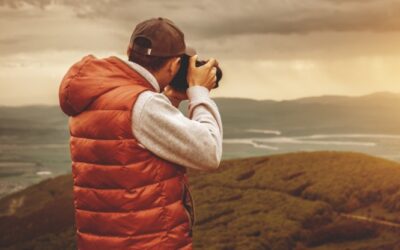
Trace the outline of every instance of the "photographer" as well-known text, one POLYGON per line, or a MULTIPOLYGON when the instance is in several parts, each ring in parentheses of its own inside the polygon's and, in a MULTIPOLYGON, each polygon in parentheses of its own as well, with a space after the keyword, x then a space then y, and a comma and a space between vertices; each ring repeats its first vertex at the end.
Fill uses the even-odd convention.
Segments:
POLYGON ((127 52, 128 60, 112 56, 101 60, 91 55, 86 56, 72 66, 62 80, 59 91, 60 105, 63 111, 69 116, 70 145, 74 183, 74 200, 78 249, 192 249, 192 230, 195 220, 194 202, 192 198, 186 173, 186 167, 202 170, 216 170, 220 164, 222 152, 222 124, 217 106, 209 97, 210 90, 218 86, 217 69, 220 73, 217 61, 212 59, 197 67, 197 56, 192 48, 186 46, 183 33, 172 21, 165 18, 152 18, 138 24, 133 32, 127 52), (186 80, 188 87, 186 91, 180 91, 170 85, 177 73, 182 70, 181 65, 184 56, 189 57, 186 80), (184 116, 177 108, 182 100, 189 100, 189 117, 184 116))

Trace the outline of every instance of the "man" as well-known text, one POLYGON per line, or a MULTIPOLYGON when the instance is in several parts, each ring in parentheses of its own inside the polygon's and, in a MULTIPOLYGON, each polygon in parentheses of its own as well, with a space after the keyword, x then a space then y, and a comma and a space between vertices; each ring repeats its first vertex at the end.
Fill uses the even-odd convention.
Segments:
POLYGON ((137 24, 133 33, 127 50, 128 60, 113 56, 102 59, 89 55, 84 57, 70 68, 62 80, 59 89, 59 98, 61 109, 69 116, 70 148, 74 184, 73 188, 77 243, 78 250, 127 249, 192 249, 192 228, 195 221, 194 203, 190 193, 186 171, 186 167, 202 170, 213 170, 218 168, 222 153, 222 125, 220 116, 216 103, 209 98, 209 91, 216 85, 216 59, 210 59, 204 66, 196 67, 195 63, 197 56, 192 48, 186 46, 183 32, 171 21, 165 18, 153 18, 137 24), (185 93, 174 90, 169 84, 180 68, 180 61, 183 54, 191 55, 187 78, 189 87, 185 93), (188 118, 184 116, 177 108, 180 102, 185 99, 189 100, 188 118))

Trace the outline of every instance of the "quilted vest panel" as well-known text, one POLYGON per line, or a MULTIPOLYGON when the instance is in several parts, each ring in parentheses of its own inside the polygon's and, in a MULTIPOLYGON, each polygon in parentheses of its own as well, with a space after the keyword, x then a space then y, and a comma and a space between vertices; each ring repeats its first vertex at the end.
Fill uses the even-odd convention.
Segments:
MULTIPOLYGON (((152 89, 151 85, 135 71, 123 62, 114 57, 99 60, 93 57, 86 57, 74 65, 64 78, 60 90, 60 99, 71 105, 71 110, 78 111, 69 117, 70 141, 70 150, 72 162, 73 185, 77 244, 79 250, 106 250, 116 249, 120 250, 153 249, 192 249, 192 237, 191 232, 194 221, 193 201, 189 190, 185 168, 160 158, 139 145, 132 132, 132 110, 139 93, 152 89), (69 90, 96 97, 80 106, 83 101, 73 97, 71 92, 66 97, 61 92, 69 90), (87 94, 87 86, 96 86, 96 81, 101 81, 101 86, 112 82, 112 88, 102 88, 100 95, 93 89, 93 95, 87 94), (100 71, 95 75, 102 75, 102 78, 91 78, 91 70, 100 71), (112 67, 111 74, 103 73, 112 67), (80 102, 74 107, 73 100, 80 102), (78 80, 89 84, 78 84, 78 80), (81 112, 77 107, 85 107, 81 112)), ((63 110, 70 108, 64 106, 63 110)))

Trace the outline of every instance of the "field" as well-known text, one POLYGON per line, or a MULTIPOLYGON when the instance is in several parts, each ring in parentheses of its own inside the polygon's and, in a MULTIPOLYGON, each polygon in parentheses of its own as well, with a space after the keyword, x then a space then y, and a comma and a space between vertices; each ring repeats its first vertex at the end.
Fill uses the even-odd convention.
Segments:
MULTIPOLYGON (((319 249, 347 249, 352 250, 395 249, 400 247, 400 163, 358 153, 346 152, 320 151, 322 152, 303 152, 223 161, 219 170, 208 172, 188 171, 195 204, 195 213, 194 244, 196 249, 242 249, 246 250, 259 249, 319 249)), ((74 236, 72 198, 72 175, 65 175, 49 179, 0 200, 0 241, 4 249, 75 249, 74 236)))

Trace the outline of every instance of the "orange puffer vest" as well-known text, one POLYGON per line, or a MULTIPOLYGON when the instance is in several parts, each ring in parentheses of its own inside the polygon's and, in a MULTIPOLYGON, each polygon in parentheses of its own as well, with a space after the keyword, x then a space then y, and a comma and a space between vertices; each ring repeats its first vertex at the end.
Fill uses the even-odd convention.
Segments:
POLYGON ((72 163, 73 185, 77 246, 79 250, 128 250, 159 249, 163 250, 192 249, 192 238, 191 231, 194 220, 193 202, 190 192, 185 168, 160 158, 140 145, 132 133, 132 109, 139 94, 146 90, 154 90, 150 83, 128 65, 115 56, 97 60, 92 54, 84 57, 70 68, 62 80, 59 90, 59 98, 61 109, 69 116, 70 148, 72 163))

